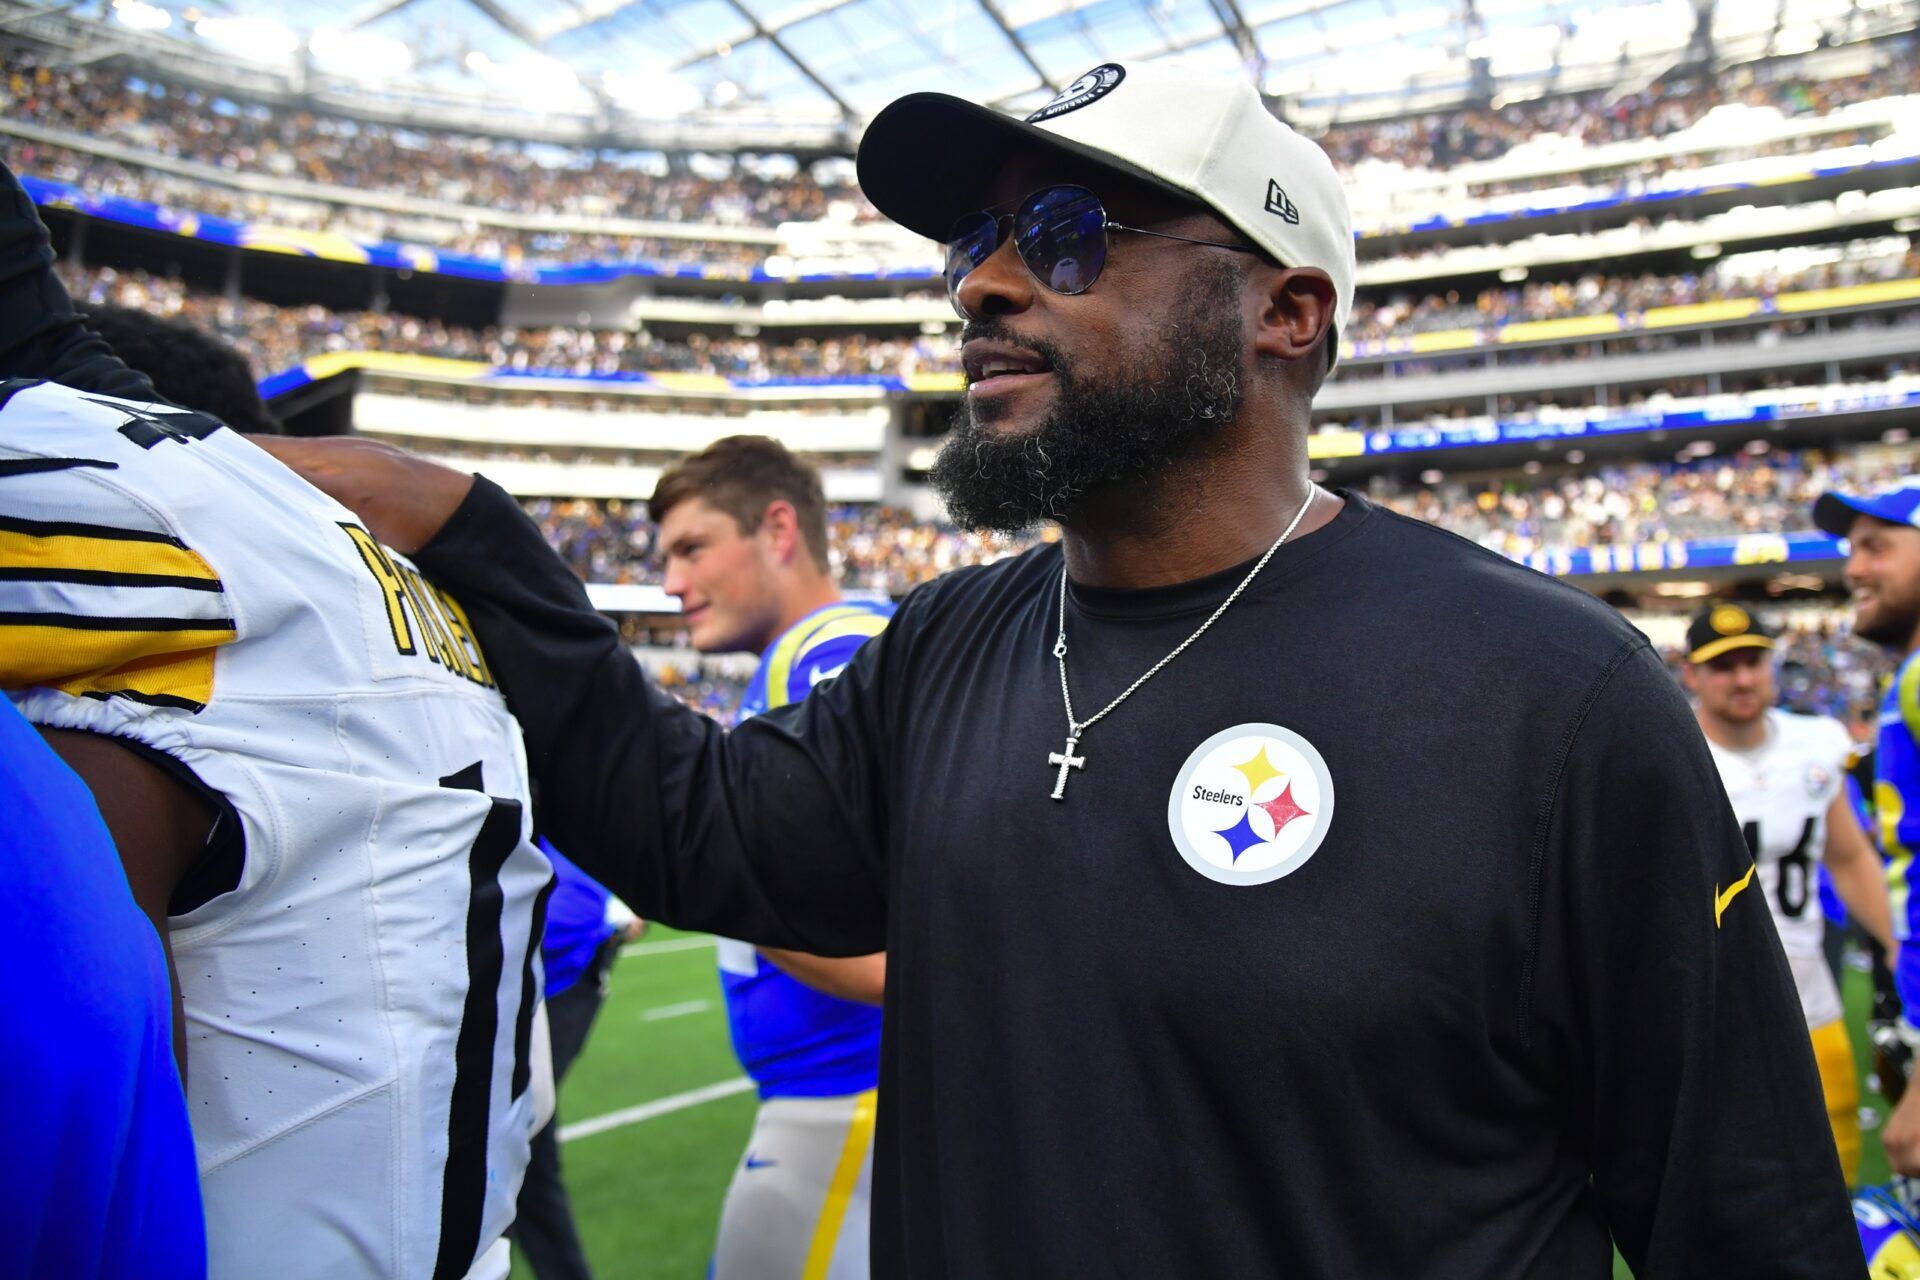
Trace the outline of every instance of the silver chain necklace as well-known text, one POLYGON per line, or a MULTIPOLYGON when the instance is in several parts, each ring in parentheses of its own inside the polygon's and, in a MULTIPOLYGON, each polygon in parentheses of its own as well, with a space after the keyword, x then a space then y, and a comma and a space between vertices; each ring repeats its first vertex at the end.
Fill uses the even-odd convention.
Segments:
POLYGON ((1318 495, 1318 488, 1310 484, 1307 498, 1286 527, 1244 578, 1200 626, 1097 713, 1084 721, 1076 719, 1069 689, 1066 664, 1068 647, 1065 630, 1065 610, 1068 581, 1066 569, 1063 564, 1059 596, 1058 635, 1052 651, 1058 663, 1062 695, 1069 726, 1064 752, 1049 753, 1048 764, 1059 768, 1051 799, 1062 802, 1070 770, 1082 769, 1087 757, 1075 755, 1077 744, 1090 728, 1113 711, 1151 678, 1200 638, 1226 611, 1244 591, 1292 534, 1318 495))

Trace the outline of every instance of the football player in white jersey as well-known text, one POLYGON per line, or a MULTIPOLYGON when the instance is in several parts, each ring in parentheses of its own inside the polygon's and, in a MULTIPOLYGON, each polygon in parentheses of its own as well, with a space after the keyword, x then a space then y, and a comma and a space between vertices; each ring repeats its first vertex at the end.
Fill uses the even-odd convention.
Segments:
POLYGON ((1771 911, 1806 1015, 1837 1146, 1849 1184, 1856 1182, 1860 1155, 1857 1076, 1839 992, 1823 954, 1824 917, 1818 905, 1814 860, 1823 861, 1846 908, 1890 954, 1893 947, 1887 892, 1880 861, 1854 815, 1844 783, 1854 744, 1843 725, 1828 717, 1798 715, 1775 707, 1774 631, 1740 605, 1721 602, 1702 611, 1689 626, 1686 683, 1696 699, 1696 714, 1757 865, 1749 878, 1723 888, 1716 910, 1750 887, 1762 893, 1771 911))
POLYGON ((529 842, 529 799, 519 735, 460 609, 338 507, 236 433, 203 416, 14 379, 0 383, 0 684, 94 788, 139 890, 172 869, 164 931, 184 1009, 187 1082, 215 1278, 506 1275, 504 1241, 532 1133, 537 944, 549 865, 529 842), (171 787, 218 814, 211 839, 161 800, 171 787))
POLYGON ((528 783, 521 737, 458 605, 372 538, 351 515, 217 419, 170 405, 249 390, 245 364, 203 334, 168 333, 155 379, 127 366, 79 321, 55 276, 47 233, 13 176, 0 165, 0 686, 93 789, 138 900, 167 944, 207 1226, 209 1274, 217 1280, 502 1277, 508 1272, 505 1238, 538 1110, 550 1103, 537 950, 550 865, 529 841, 528 783), (54 373, 85 392, 37 380, 54 373))

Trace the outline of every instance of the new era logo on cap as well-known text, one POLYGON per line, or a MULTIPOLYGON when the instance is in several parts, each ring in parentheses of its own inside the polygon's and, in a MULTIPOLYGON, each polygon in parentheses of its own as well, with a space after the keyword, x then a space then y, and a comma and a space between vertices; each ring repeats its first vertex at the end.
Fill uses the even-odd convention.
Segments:
POLYGON ((1297 207, 1276 180, 1269 180, 1265 206, 1266 211, 1277 215, 1287 222, 1298 225, 1300 218, 1297 207))

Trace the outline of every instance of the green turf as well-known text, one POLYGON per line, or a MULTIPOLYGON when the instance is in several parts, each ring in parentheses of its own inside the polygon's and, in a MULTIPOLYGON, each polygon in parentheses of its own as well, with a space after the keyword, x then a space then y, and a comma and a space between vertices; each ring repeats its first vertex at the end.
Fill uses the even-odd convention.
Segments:
MULTIPOLYGON (((750 1130, 754 1108, 752 1093, 743 1093, 562 1144, 563 1169, 588 1257, 601 1280, 697 1278, 705 1275, 721 1200, 750 1130)), ((563 1125, 741 1076, 731 1051, 712 947, 671 952, 639 951, 622 957, 588 1043, 560 1090, 560 1118, 563 1125), (704 1010, 649 1021, 645 1013, 707 1000, 704 1010)), ((670 942, 682 936, 656 927, 641 946, 670 942)), ((515 1280, 530 1280, 531 1272, 516 1254, 515 1280)))
MULTIPOLYGON (((706 1272, 719 1206, 750 1129, 754 1107, 752 1093, 743 1093, 568 1142, 563 1147, 564 1170, 586 1250, 600 1280, 699 1280, 706 1272)), ((586 1050, 575 1064, 560 1092, 562 1125, 739 1077, 739 1068, 731 1052, 711 947, 671 951, 642 951, 622 957, 586 1050), (649 1020, 644 1015, 705 1000, 705 1009, 649 1020)), ((1863 1028, 1871 992, 1866 975, 1849 970, 1844 987, 1848 1021, 1862 1069, 1871 1060, 1863 1028)), ((1866 1184, 1884 1181, 1888 1171, 1875 1126, 1865 1134, 1862 1175, 1866 1184)), ((686 936, 655 928, 642 946, 670 943, 686 936)), ((1865 1104, 1884 1115, 1885 1103, 1863 1082, 1865 1104)), ((514 1280, 531 1280, 531 1273, 516 1254, 514 1280)), ((1615 1277, 1632 1275, 1616 1258, 1615 1277)))

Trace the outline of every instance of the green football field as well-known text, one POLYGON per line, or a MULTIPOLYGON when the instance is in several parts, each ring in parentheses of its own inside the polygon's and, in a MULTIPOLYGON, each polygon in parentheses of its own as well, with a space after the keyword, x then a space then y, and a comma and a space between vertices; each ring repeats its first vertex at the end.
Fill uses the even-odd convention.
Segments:
MULTIPOLYGON (((730 1049, 711 939, 655 928, 642 943, 630 946, 613 973, 612 988, 588 1043, 560 1090, 564 1171, 588 1256, 601 1280, 699 1280, 706 1272, 719 1206, 751 1127, 754 1103, 730 1049)), ((1849 971, 1845 990, 1858 1063, 1870 1060, 1863 1032, 1870 987, 1864 974, 1849 971)), ((1867 1132, 1862 1175, 1868 1183, 1885 1180, 1887 1170, 1876 1132, 1867 1132)), ((1863 1084, 1867 1105, 1882 1114, 1885 1104, 1863 1084)), ((516 1255, 514 1280, 530 1280, 531 1273, 516 1255)), ((1616 1276, 1631 1274, 1617 1263, 1616 1276)))

